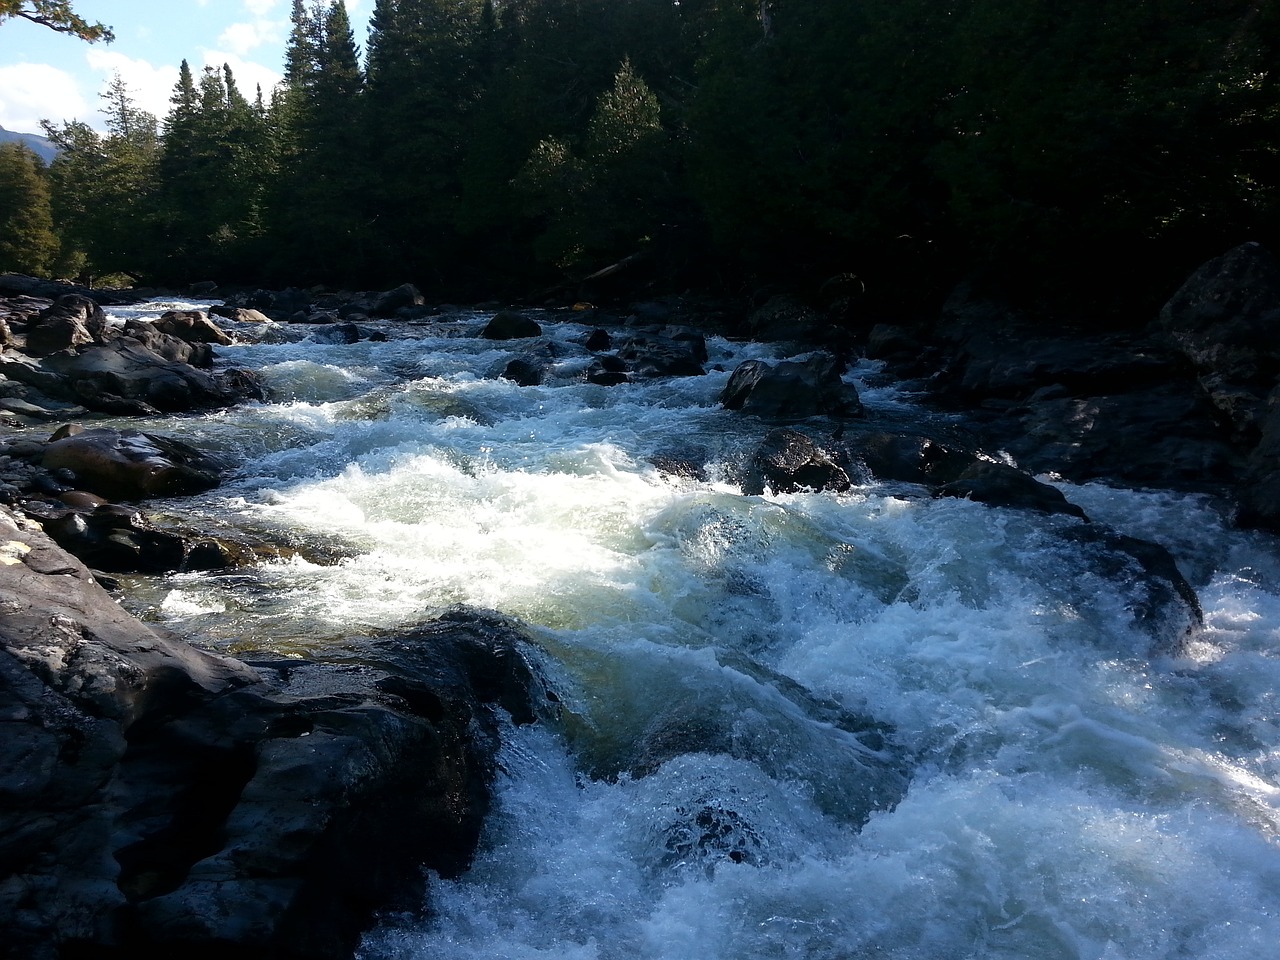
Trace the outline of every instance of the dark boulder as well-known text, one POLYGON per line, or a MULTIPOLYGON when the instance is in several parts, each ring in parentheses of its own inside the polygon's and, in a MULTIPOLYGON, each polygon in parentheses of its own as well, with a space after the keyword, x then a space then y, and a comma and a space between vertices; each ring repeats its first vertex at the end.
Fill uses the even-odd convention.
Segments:
POLYGON ((781 428, 771 431, 752 455, 741 485, 744 495, 759 495, 768 490, 778 493, 786 493, 804 489, 819 491, 846 491, 852 486, 849 476, 832 457, 809 437, 794 430, 781 428))
POLYGON ((954 480, 978 458, 974 446, 919 434, 893 433, 878 431, 859 435, 843 442, 844 455, 876 479, 926 485, 936 485, 954 480))
POLYGON ((254 666, 197 650, 131 617, 95 583, 89 571, 37 530, 0 511, 0 805, 0 919, 7 955, 32 960, 150 955, 231 956, 268 960, 346 960, 378 910, 418 910, 429 871, 454 877, 468 866, 487 810, 499 736, 498 708, 523 723, 556 704, 530 665, 523 635, 498 618, 461 611, 401 635, 371 639, 331 660, 261 657, 254 666))
POLYGON ((1082 552, 1090 576, 1095 577, 1099 588, 1123 591, 1126 607, 1134 625, 1152 640, 1151 648, 1137 652, 1144 656, 1175 656, 1183 653, 1186 643, 1203 624, 1203 613, 1196 591, 1185 578, 1169 550, 1158 543, 1124 535, 1098 523, 1074 523, 1059 529, 1059 536, 1082 552))
POLYGON ((514 382, 521 386, 537 386, 543 383, 547 373, 547 361, 540 357, 527 355, 517 357, 508 362, 500 377, 514 382))
POLYGON ((45 359, 42 365, 46 374, 54 374, 32 384, 52 396, 82 402, 86 407, 112 412, 184 411, 196 408, 228 406, 245 398, 239 387, 244 381, 243 376, 231 379, 199 369, 192 364, 168 359, 131 336, 92 346, 74 355, 60 354, 45 359))
POLYGON ((42 465, 49 470, 69 470, 76 486, 107 498, 129 500, 187 495, 212 489, 219 484, 223 465, 215 459, 177 440, 139 431, 99 428, 87 430, 62 430, 43 450, 42 465))
POLYGON ((126 322, 119 339, 134 341, 166 361, 176 364, 185 364, 204 369, 212 368, 214 356, 211 343, 188 339, 175 335, 152 323, 131 319, 126 322))
POLYGON ((542 333, 541 327, 537 322, 521 313, 511 310, 502 310, 495 314, 482 331, 482 336, 487 339, 496 340, 506 340, 539 337, 542 333))
POLYGON ((747 318, 747 324, 754 340, 783 341, 788 340, 811 341, 820 337, 828 325, 821 315, 806 305, 787 295, 779 295, 771 298, 762 305, 751 311, 747 318))
POLYGON ((608 351, 612 349, 612 338, 606 330, 597 327, 588 337, 584 342, 584 346, 589 350, 593 352, 597 352, 608 351))
POLYGON ((425 305, 425 300, 420 292, 413 284, 405 283, 391 290, 384 292, 377 296, 372 305, 370 312, 373 316, 384 317, 390 317, 396 315, 398 311, 408 308, 419 307, 425 305))
POLYGON ((95 301, 77 294, 67 294, 60 297, 48 308, 29 320, 26 333, 26 352, 33 356, 45 356, 63 350, 73 350, 101 340, 107 326, 106 314, 95 301))
POLYGON ((1059 513, 1087 520, 1084 510, 1069 502, 1059 490, 1008 464, 977 459, 955 479, 938 487, 937 495, 972 500, 990 505, 1035 510, 1046 513, 1059 513))
MULTIPOLYGON (((178 534, 158 529, 139 512, 131 508, 104 503, 91 507, 69 508, 29 501, 23 505, 24 513, 40 521, 45 531, 59 546, 93 569, 113 573, 165 573, 188 569, 213 569, 229 566, 229 560, 224 556, 221 564, 211 563, 213 551, 186 540, 178 534), (187 558, 195 556, 195 566, 187 565, 187 558)), ((77 491, 62 496, 64 500, 73 496, 77 491)))
POLYGON ((735 369, 719 400, 725 408, 766 418, 799 419, 815 416, 847 417, 860 415, 862 408, 855 388, 841 380, 845 364, 831 354, 819 353, 804 361, 784 361, 771 365, 761 360, 748 360, 735 369))
POLYGON ((1021 463, 1035 470, 1052 470, 1075 482, 1104 478, 1137 485, 1185 487, 1228 481, 1238 474, 1240 458, 1204 396, 1181 380, 1170 384, 1108 396, 1051 396, 1032 400, 992 432, 993 443, 1009 451, 1021 463))
POLYGON ((1199 267, 1162 308, 1158 324, 1194 364, 1202 384, 1216 406, 1229 416, 1235 427, 1256 439, 1266 409, 1266 398, 1280 372, 1280 265, 1267 249, 1256 243, 1246 243, 1199 267))
POLYGON ((1271 394, 1266 414, 1261 425, 1261 440, 1249 456, 1239 495, 1240 506, 1238 520, 1242 526, 1265 528, 1280 534, 1280 387, 1271 394))
POLYGON ((630 382, 627 363, 618 356, 611 354, 602 354, 595 358, 587 369, 585 376, 588 382, 603 386, 614 386, 624 383, 630 382))
POLYGON ((637 333, 628 338, 616 351, 616 356, 627 364, 627 369, 634 379, 649 379, 662 377, 702 376, 705 372, 702 365, 707 359, 705 340, 700 334, 688 333, 676 336, 669 336, 653 333, 637 333))

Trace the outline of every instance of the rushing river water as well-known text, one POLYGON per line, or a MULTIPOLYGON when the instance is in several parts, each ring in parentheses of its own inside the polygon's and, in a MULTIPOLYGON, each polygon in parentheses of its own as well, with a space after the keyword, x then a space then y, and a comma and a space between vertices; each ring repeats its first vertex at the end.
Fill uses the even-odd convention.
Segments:
MULTIPOLYGON (((254 570, 131 581, 131 607, 214 649, 303 651, 424 620, 457 603, 498 611, 524 623, 565 709, 560 719, 507 731, 494 811, 474 867, 461 878, 432 884, 427 921, 389 918, 361 946, 363 960, 653 958, 657 960, 1057 958, 1259 960, 1280 950, 1280 553, 1273 537, 1232 530, 1219 504, 1201 496, 1059 484, 1096 521, 1169 547, 1201 598, 1206 624, 1183 646, 1134 621, 1142 583, 1110 582, 1088 551, 1059 534, 1076 520, 928 496, 923 489, 870 482, 843 493, 744 496, 731 478, 768 427, 716 404, 737 362, 786 355, 778 347, 710 340, 709 375, 606 387, 581 382, 588 328, 566 315, 544 327, 560 358, 545 386, 521 387, 494 375, 530 344, 476 338, 488 315, 462 313, 433 324, 380 326, 389 339, 338 345, 297 339, 324 333, 294 326, 273 341, 220 349, 220 363, 260 370, 275 401, 155 426, 232 456, 241 466, 231 483, 174 511, 307 544, 311 552, 254 570), (693 458, 706 472, 695 480, 654 468, 662 456, 693 458)), ((868 366, 853 369, 871 416, 902 424, 925 414, 868 366)))

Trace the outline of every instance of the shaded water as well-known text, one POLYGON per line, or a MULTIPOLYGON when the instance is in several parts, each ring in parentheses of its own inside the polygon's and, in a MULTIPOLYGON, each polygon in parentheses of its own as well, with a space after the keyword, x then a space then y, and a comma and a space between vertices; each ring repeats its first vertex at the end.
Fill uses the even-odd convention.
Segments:
MULTIPOLYGON (((927 496, 920 488, 867 483, 845 493, 742 496, 733 471, 768 426, 719 408, 715 399, 738 361, 784 355, 783 348, 712 340, 709 376, 606 388, 580 382, 587 329, 568 320, 544 326, 557 347, 557 379, 525 388, 493 376, 529 345, 474 338, 488 316, 463 313, 429 325, 386 325, 388 341, 338 345, 290 340, 224 348, 219 362, 261 370, 274 402, 158 425, 242 463, 232 483, 175 510, 323 545, 337 561, 290 559, 233 575, 201 574, 132 582, 130 605, 199 642, 222 649, 306 651, 372 630, 412 625, 458 603, 500 611, 524 623, 565 709, 560 719, 508 731, 494 813, 475 867, 461 879, 433 883, 427 919, 389 918, 361 947, 365 960, 424 958, 1259 958, 1280 943, 1280 704, 1280 557, 1274 538, 1232 530, 1212 500, 1164 492, 1060 485, 1095 520, 1170 548, 1200 595, 1207 623, 1174 658, 1148 655, 1177 644, 1134 619, 1145 585, 1110 580, 1093 555, 1061 534, 1078 521, 927 496), (703 479, 671 477, 652 463, 674 455, 706 466, 703 479)), ((854 371, 872 415, 902 423, 926 415, 867 366, 854 371)))

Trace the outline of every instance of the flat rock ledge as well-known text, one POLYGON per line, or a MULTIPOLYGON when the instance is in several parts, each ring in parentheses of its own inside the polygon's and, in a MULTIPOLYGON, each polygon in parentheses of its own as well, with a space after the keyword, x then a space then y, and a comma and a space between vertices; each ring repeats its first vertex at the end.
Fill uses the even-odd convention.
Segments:
POLYGON ((486 813, 502 724, 528 722, 556 702, 531 665, 528 643, 513 625, 495 616, 461 610, 396 636, 372 638, 323 662, 270 656, 246 662, 205 652, 129 615, 96 583, 90 571, 29 522, 0 507, 0 930, 0 957, 30 960, 166 955, 193 958, 347 958, 379 910, 421 910, 427 868, 449 877, 467 868, 486 813))

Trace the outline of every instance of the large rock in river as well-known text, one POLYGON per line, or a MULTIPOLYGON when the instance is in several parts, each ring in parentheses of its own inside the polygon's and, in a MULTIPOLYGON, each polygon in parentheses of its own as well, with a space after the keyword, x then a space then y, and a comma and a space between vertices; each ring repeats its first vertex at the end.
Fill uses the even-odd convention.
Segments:
POLYGON ((218 485, 224 464, 190 446, 174 439, 140 431, 103 428, 85 430, 74 428, 65 431, 45 447, 42 464, 47 470, 67 470, 74 474, 76 486, 105 498, 130 500, 187 495, 211 489, 218 485))
POLYGON ((1161 309, 1159 322, 1197 368, 1202 384, 1216 406, 1230 418, 1237 428, 1256 437, 1265 412, 1267 396, 1280 370, 1280 265, 1267 249, 1256 243, 1246 243, 1201 266, 1161 309))
POLYGON ((523 638, 505 621, 462 611, 397 637, 378 639, 333 661, 268 658, 255 666, 201 651, 133 618, 96 584, 88 570, 32 526, 0 511, 0 955, 24 960, 101 959, 129 956, 243 957, 258 960, 345 960, 378 909, 420 910, 428 869, 453 877, 468 865, 487 808, 499 732, 498 707, 522 723, 550 698, 526 660, 523 638))
POLYGON ((723 407, 766 418, 799 419, 815 416, 857 416, 863 411, 855 387, 843 382, 842 375, 845 364, 831 354, 819 353, 803 361, 783 361, 772 365, 760 360, 748 360, 735 369, 720 397, 723 407))
POLYGON ((44 356, 62 350, 78 348, 101 340, 107 324, 105 313, 97 303, 87 297, 76 294, 67 294, 60 297, 48 308, 37 315, 27 323, 26 352, 34 356, 44 356))

